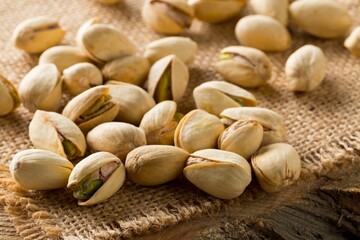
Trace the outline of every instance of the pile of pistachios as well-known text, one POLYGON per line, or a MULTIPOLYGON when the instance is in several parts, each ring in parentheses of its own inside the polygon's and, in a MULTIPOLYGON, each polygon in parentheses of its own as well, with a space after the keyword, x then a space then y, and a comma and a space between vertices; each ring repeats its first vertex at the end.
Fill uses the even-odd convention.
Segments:
MULTIPOLYGON (((272 62, 263 51, 282 51, 291 47, 291 35, 287 29, 289 9, 291 21, 308 33, 323 38, 333 38, 343 35, 351 27, 351 19, 341 5, 329 0, 305 0, 293 2, 290 6, 287 0, 253 0, 249 3, 256 14, 241 18, 236 26, 235 35, 242 46, 229 46, 221 50, 219 60, 213 65, 226 81, 208 81, 193 89, 193 96, 197 108, 185 114, 178 112, 177 103, 182 100, 190 79, 188 66, 195 59, 198 44, 187 37, 167 37, 148 43, 142 56, 136 55, 138 49, 119 29, 96 18, 89 19, 77 31, 76 46, 59 45, 66 33, 57 21, 49 17, 34 17, 23 22, 14 30, 12 41, 16 47, 32 54, 40 54, 39 64, 29 71, 21 81, 18 92, 13 83, 0 75, 0 117, 10 113, 21 104, 34 114, 29 126, 29 138, 35 148, 22 151, 14 156, 9 168, 13 177, 23 188, 33 190, 47 190, 68 187, 80 205, 91 205, 105 201, 121 188, 126 179, 136 184, 147 186, 161 185, 184 175, 186 179, 203 191, 219 199, 231 199, 239 196, 252 181, 252 170, 261 188, 270 193, 279 191, 292 184, 299 178, 301 171, 301 162, 297 151, 286 142, 286 129, 281 115, 269 109, 258 107, 255 95, 241 87, 257 87, 266 83, 272 76, 272 62), (72 97, 61 111, 64 93, 72 97)), ((239 15, 245 4, 246 0, 219 1, 187 0, 146 0, 142 10, 142 16, 145 23, 155 31, 166 34, 179 34, 189 27, 194 16, 200 20, 215 23, 224 21, 239 15)), ((291 91, 311 91, 320 85, 326 74, 326 59, 321 49, 307 44, 291 55, 286 63, 285 72, 291 91)), ((354 54, 360 55, 360 32, 358 27, 345 42, 345 46, 354 54)), ((101 1, 112 4, 119 1, 101 1)))

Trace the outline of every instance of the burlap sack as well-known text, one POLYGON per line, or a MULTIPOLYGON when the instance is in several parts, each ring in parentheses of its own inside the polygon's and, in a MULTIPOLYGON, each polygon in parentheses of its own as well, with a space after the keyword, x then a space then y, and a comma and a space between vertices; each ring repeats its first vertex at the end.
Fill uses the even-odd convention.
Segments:
MULTIPOLYGON (((0 168, 0 232, 1 237, 36 239, 50 238, 81 239, 101 239, 129 237, 154 231, 160 231, 166 227, 205 214, 210 214, 232 203, 243 204, 249 208, 260 198, 270 207, 275 200, 251 185, 241 197, 232 201, 220 201, 201 192, 184 179, 180 179, 165 185, 153 188, 140 187, 127 182, 119 192, 105 203, 90 207, 78 207, 70 192, 62 190, 42 192, 21 190, 10 178, 7 167, 16 152, 32 147, 28 137, 28 125, 32 115, 21 106, 13 113, 0 119, 0 160, 4 166, 0 168)), ((288 133, 288 142, 296 148, 301 156, 303 168, 303 178, 323 173, 344 161, 358 160, 360 135, 360 60, 349 54, 343 46, 343 39, 323 41, 291 29, 294 40, 291 50, 269 55, 275 66, 272 80, 265 86, 251 91, 256 95, 260 106, 275 110, 284 116, 288 133), (296 94, 287 90, 284 75, 284 65, 289 55, 307 42, 321 47, 328 59, 328 75, 320 87, 310 93, 296 94)), ((125 0, 117 6, 107 6, 99 4, 92 0, 51 0, 0 0, 0 71, 18 85, 22 78, 36 63, 36 57, 32 57, 13 47, 10 41, 11 33, 18 23, 28 18, 39 15, 48 15, 58 19, 68 32, 62 44, 75 44, 74 39, 77 28, 88 19, 95 16, 101 17, 106 23, 112 23, 128 36, 139 48, 139 54, 143 51, 145 45, 151 41, 163 37, 147 29, 141 19, 140 12, 143 1, 133 0, 125 0)), ((218 55, 219 50, 227 46, 237 44, 233 31, 236 20, 224 24, 212 25, 195 21, 187 35, 199 43, 199 51, 195 61, 190 70, 191 78, 187 93, 180 107, 184 113, 195 107, 191 93, 193 88, 203 82, 221 79, 212 66, 218 55)), ((349 10, 356 24, 359 24, 360 4, 358 0, 343 0, 342 2, 349 10)))

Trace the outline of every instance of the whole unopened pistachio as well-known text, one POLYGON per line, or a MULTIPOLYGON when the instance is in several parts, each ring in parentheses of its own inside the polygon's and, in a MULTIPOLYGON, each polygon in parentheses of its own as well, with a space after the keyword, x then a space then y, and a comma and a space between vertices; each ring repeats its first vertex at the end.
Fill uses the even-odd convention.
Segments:
POLYGON ((94 86, 101 85, 103 81, 102 75, 100 70, 94 65, 90 63, 78 63, 64 70, 62 78, 66 87, 70 93, 75 96, 94 86))
POLYGON ((39 59, 39 64, 50 63, 52 63, 56 65, 59 71, 59 72, 63 72, 63 70, 75 64, 82 62, 91 62, 91 59, 85 55, 85 54, 80 48, 72 46, 56 46, 48 49, 42 53, 39 59))
POLYGON ((326 58, 323 52, 320 48, 313 45, 305 45, 292 54, 288 59, 286 63, 285 69, 285 73, 288 83, 288 89, 295 91, 311 91, 320 85, 324 78, 326 74, 327 62, 326 58))
POLYGON ((115 103, 109 93, 110 89, 105 86, 98 86, 89 89, 70 100, 63 110, 62 114, 77 124, 79 127, 85 134, 93 128, 98 125, 105 122, 109 122, 114 120, 119 110, 119 105, 115 103))
POLYGON ((159 145, 148 145, 139 147, 131 151, 128 155, 126 159, 125 166, 128 178, 133 182, 145 186, 153 186, 162 184, 170 181, 176 178, 181 175, 182 171, 185 166, 185 163, 189 155, 187 152, 182 149, 173 146, 159 145))
POLYGON ((193 8, 189 6, 186 0, 146 0, 143 6, 142 11, 142 18, 145 23, 151 28, 157 32, 165 34, 181 34, 186 29, 190 27, 194 14, 193 8))
POLYGON ((352 20, 348 13, 346 8, 341 4, 336 1, 330 0, 304 0, 300 1, 296 1, 291 4, 289 10, 290 14, 291 22, 302 29, 306 32, 310 34, 318 37, 327 39, 330 38, 335 38, 344 35, 350 28, 352 24, 352 20))
POLYGON ((106 79, 119 81, 137 85, 142 86, 147 77, 148 73, 150 69, 150 65, 147 59, 143 57, 137 56, 128 56, 116 59, 106 63, 102 70, 103 75, 106 79))
POLYGON ((301 171, 301 163, 300 158, 297 152, 291 145, 283 143, 276 143, 260 148, 260 150, 253 155, 251 161, 252 166, 258 181, 262 189, 267 192, 271 193, 279 191, 288 186, 292 184, 299 178, 301 171))
POLYGON ((237 154, 225 151, 213 149, 205 149, 192 153, 186 163, 183 173, 188 180, 203 191, 215 197, 222 199, 231 199, 240 196, 251 181, 251 168, 249 163, 244 158, 237 154))
POLYGON ((92 152, 97 152, 102 151, 109 152, 115 155, 125 164, 126 155, 133 149, 146 144, 146 138, 144 133, 141 129, 134 126, 130 124, 118 122, 110 122, 108 123, 104 123, 97 126, 88 133, 86 139, 89 147, 92 152))
POLYGON ((175 36, 173 37, 167 37, 156 40, 152 42, 147 45, 145 50, 144 55, 150 62, 152 64, 164 57, 173 54, 175 55, 185 63, 188 64, 192 62, 195 57, 197 50, 197 43, 191 39, 186 37, 181 37, 175 36))
POLYGON ((159 60, 151 67, 150 72, 148 78, 148 91, 150 94, 154 98, 156 102, 160 102, 166 100, 174 100, 175 102, 179 102, 183 96, 187 87, 189 79, 189 72, 188 68, 179 58, 174 55, 170 55, 159 60))
POLYGON ((182 114, 177 112, 177 104, 172 101, 163 101, 155 106, 145 114, 140 123, 140 128, 144 130, 148 144, 157 144, 174 145, 174 136, 175 130, 180 121, 183 116, 182 114))
POLYGON ((236 26, 235 31, 235 35, 238 40, 242 45, 259 49, 265 51, 283 51, 288 49, 291 45, 291 38, 290 34, 286 28, 278 21, 270 17, 261 15, 250 15, 240 19, 236 26))
POLYGON ((12 176, 17 183, 24 189, 37 190, 49 190, 66 187, 69 176, 73 168, 73 164, 67 160, 67 159, 49 151, 36 149, 28 149, 15 154, 10 164, 9 169, 12 176))
POLYGON ((202 110, 197 109, 190 112, 183 117, 176 128, 174 138, 175 146, 182 148, 191 153, 201 149, 211 148, 215 148, 217 144, 217 140, 220 135, 224 129, 224 127, 219 118, 202 110))
POLYGON ((66 32, 62 29, 57 21, 49 17, 45 16, 39 16, 32 18, 28 19, 20 23, 15 29, 12 36, 12 40, 14 44, 17 48, 21 49, 29 53, 35 54, 43 52, 43 51, 60 43, 63 38, 66 32))
POLYGON ((79 162, 74 168, 70 175, 67 187, 73 190, 73 195, 78 201, 78 205, 85 206, 93 205, 105 201, 116 193, 120 189, 124 182, 126 173, 123 163, 113 154, 106 152, 99 152, 91 155, 79 162))
POLYGON ((272 72, 272 64, 270 60, 265 53, 260 50, 254 48, 238 46, 230 46, 221 50, 221 54, 219 59, 215 66, 218 72, 228 81, 237 85, 245 87, 256 87, 262 85, 271 78, 272 72))
POLYGON ((19 106, 21 102, 17 91, 16 88, 10 81, 0 74, 0 116, 4 116, 10 113, 19 106))
POLYGON ((284 123, 283 119, 281 115, 269 109, 257 107, 239 107, 235 108, 229 108, 224 110, 220 115, 222 119, 221 120, 224 124, 228 126, 239 120, 251 120, 257 122, 261 124, 264 130, 263 135, 262 145, 267 145, 273 143, 281 142, 285 141, 286 136, 286 132, 284 123))
POLYGON ((256 106, 256 100, 254 96, 249 92, 233 84, 227 82, 219 81, 209 81, 211 82, 206 82, 200 85, 194 89, 193 94, 197 108, 202 109, 212 114, 219 116, 222 111, 227 108, 245 106, 256 106))
POLYGON ((214 23, 222 22, 230 19, 236 16, 240 16, 240 13, 246 3, 246 0, 225 0, 227 1, 219 0, 188 0, 189 4, 194 8, 195 16, 198 20, 214 23))
POLYGON ((19 87, 19 94, 20 98, 24 105, 30 112, 34 112, 38 109, 49 111, 57 111, 60 107, 62 95, 62 83, 59 72, 57 68, 54 64, 42 64, 33 68, 22 80, 19 87))
POLYGON ((139 125, 141 120, 146 112, 155 106, 155 102, 153 98, 144 90, 138 86, 126 83, 115 81, 110 81, 105 84, 110 90, 110 95, 112 96, 113 100, 119 107, 118 113, 115 119, 118 121, 130 123, 135 125, 139 125))
POLYGON ((239 120, 234 123, 222 132, 218 140, 218 149, 224 150, 236 153, 247 159, 256 151, 258 150, 261 144, 263 137, 263 128, 261 124, 257 122, 252 120, 248 120, 244 119, 245 120, 239 120))
POLYGON ((289 0, 250 0, 250 5, 253 10, 256 14, 265 15, 273 18, 277 20, 286 26, 288 23, 288 14, 289 0))
POLYGON ((34 115, 32 120, 29 126, 29 136, 31 141, 36 148, 41 149, 47 150, 55 153, 70 160, 72 160, 78 157, 82 157, 85 153, 86 149, 86 143, 85 138, 83 134, 77 125, 69 119, 60 114, 53 112, 48 112, 40 110, 37 110, 34 115))
POLYGON ((360 26, 359 26, 355 28, 347 38, 344 43, 344 46, 353 54, 357 57, 360 57, 360 26))

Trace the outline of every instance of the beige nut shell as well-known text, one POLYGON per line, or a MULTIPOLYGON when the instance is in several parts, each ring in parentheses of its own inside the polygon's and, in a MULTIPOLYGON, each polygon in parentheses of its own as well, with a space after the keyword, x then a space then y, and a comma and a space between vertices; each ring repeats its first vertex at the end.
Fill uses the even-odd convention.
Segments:
POLYGON ((20 100, 16 87, 6 78, 0 74, 0 117, 6 115, 10 113, 20 105, 20 100))
POLYGON ((353 54, 357 57, 360 58, 360 26, 357 26, 346 39, 344 43, 344 46, 353 54))
POLYGON ((288 25, 289 15, 288 17, 289 0, 250 0, 249 3, 253 11, 257 14, 268 16, 273 18, 277 20, 283 24, 284 26, 288 25))

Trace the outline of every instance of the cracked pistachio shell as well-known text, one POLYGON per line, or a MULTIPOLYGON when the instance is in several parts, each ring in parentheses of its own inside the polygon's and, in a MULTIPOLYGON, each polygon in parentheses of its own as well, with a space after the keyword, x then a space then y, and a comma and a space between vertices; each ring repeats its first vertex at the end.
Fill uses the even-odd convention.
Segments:
POLYGON ((179 102, 185 93, 188 84, 189 78, 189 72, 188 68, 179 58, 174 55, 170 55, 159 60, 151 67, 150 72, 148 78, 148 91, 150 95, 154 98, 156 102, 160 102, 166 100, 174 100, 175 102, 179 102))
POLYGON ((118 121, 130 123, 134 125, 139 125, 145 113, 155 106, 155 102, 153 98, 144 90, 138 86, 126 83, 115 81, 110 81, 105 84, 110 90, 110 94, 112 97, 114 102, 119 105, 119 110, 116 119, 118 121))
POLYGON ((344 43, 344 46, 355 56, 360 58, 360 26, 357 26, 346 39, 344 43))
POLYGON ((85 55, 85 54, 80 48, 72 46, 56 46, 48 49, 42 53, 39 59, 39 64, 51 63, 55 64, 59 71, 59 72, 63 72, 63 70, 75 64, 82 62, 91 62, 91 59, 85 55))
POLYGON ((57 21, 49 17, 45 16, 39 16, 32 18, 28 19, 20 23, 15 29, 12 36, 12 41, 16 47, 25 51, 32 54, 36 54, 40 53, 49 48, 59 44, 65 35, 65 31, 62 29, 57 21))
POLYGON ((73 168, 73 164, 66 159, 52 152, 36 149, 29 149, 16 153, 10 164, 9 169, 12 176, 21 187, 25 189, 36 190, 51 190, 66 187, 69 176, 73 168))
POLYGON ((300 1, 296 1, 291 4, 289 10, 290 14, 291 22, 306 32, 317 37, 324 38, 326 39, 339 37, 345 34, 350 28, 352 24, 352 20, 348 13, 346 8, 341 4, 336 1, 328 0, 319 0, 315 1, 311 0, 302 0, 300 1))
POLYGON ((103 80, 101 72, 96 66, 90 63, 84 62, 86 63, 78 63, 64 70, 62 78, 67 89, 71 95, 75 96, 95 86, 103 84, 103 80))
POLYGON ((253 94, 233 84, 227 82, 221 81, 209 81, 211 82, 206 82, 200 85, 193 90, 193 95, 197 108, 207 111, 209 113, 219 116, 222 111, 227 108, 235 107, 248 106, 256 106, 256 100, 253 94))
POLYGON ((260 185, 263 190, 269 193, 277 192, 292 184, 299 178, 301 171, 301 161, 299 156, 297 152, 291 145, 283 143, 276 143, 260 148, 252 157, 251 161, 252 167, 254 171, 258 181, 260 185))
POLYGON ((106 63, 102 70, 103 75, 106 79, 119 81, 137 85, 142 86, 146 79, 150 69, 150 65, 147 59, 143 57, 137 56, 127 56, 125 57, 116 59, 106 63))
POLYGON ((76 165, 71 173, 69 178, 67 188, 74 188, 86 177, 90 174, 99 169, 106 164, 114 162, 120 165, 117 168, 111 175, 102 185, 91 197, 91 198, 85 201, 78 200, 78 205, 85 206, 93 205, 105 201, 116 193, 122 186, 125 180, 126 173, 125 168, 122 162, 114 155, 110 153, 106 152, 99 152, 90 155, 86 158, 81 161, 76 165))
POLYGON ((174 54, 182 61, 187 64, 191 63, 195 57, 198 47, 196 42, 191 39, 186 37, 181 37, 176 36, 172 37, 167 37, 156 40, 152 42, 147 45, 145 50, 144 55, 150 62, 152 64, 164 57, 174 54))
POLYGON ((29 128, 29 136, 32 143, 36 148, 41 149, 47 150, 55 153, 70 160, 72 160, 78 157, 82 157, 85 153, 86 149, 86 143, 85 138, 83 134, 77 125, 69 119, 60 114, 53 112, 48 112, 40 110, 37 110, 34 115, 30 123, 29 128))
POLYGON ((250 120, 239 120, 234 123, 223 131, 218 140, 218 148, 222 150, 233 152, 238 154, 248 160, 252 154, 259 149, 263 138, 263 128, 261 124, 257 122, 250 120))
POLYGON ((128 155, 126 159, 125 166, 127 173, 128 178, 133 182, 145 186, 153 186, 162 184, 170 181, 175 179, 180 176, 185 165, 185 163, 189 155, 187 152, 182 149, 173 146, 159 145, 149 145, 137 148, 131 151, 128 155))
POLYGON ((142 18, 146 25, 155 31, 160 33, 167 34, 179 34, 183 33, 186 29, 190 27, 194 14, 193 7, 189 6, 186 0, 146 0, 143 6, 142 11, 142 18))
POLYGON ((186 166, 183 171, 186 178, 197 187, 203 191, 215 197, 222 199, 232 199, 240 196, 251 181, 251 168, 249 163, 244 158, 237 154, 230 152, 214 149, 205 149, 192 153, 186 163, 186 166))
POLYGON ((221 54, 219 59, 215 65, 215 67, 220 74, 228 81, 234 84, 244 87, 257 87, 264 84, 271 78, 272 74, 272 64, 270 60, 265 53, 260 50, 254 48, 238 46, 231 46, 221 50, 221 54))
POLYGON ((88 57, 99 63, 107 62, 117 58, 120 58, 125 56, 132 55, 136 53, 136 48, 132 42, 122 33, 116 28, 110 25, 100 23, 100 20, 96 18, 92 18, 85 23, 81 26, 77 33, 76 40, 78 46, 86 53, 88 57))
POLYGON ((145 133, 147 139, 147 143, 152 145, 153 144, 157 144, 174 145, 174 136, 175 130, 180 120, 176 118, 177 104, 172 101, 163 101, 155 106, 145 114, 140 123, 140 127, 145 133))
POLYGON ((288 12, 289 4, 289 0, 250 0, 250 5, 253 11, 257 14, 268 16, 273 18, 277 20, 285 26, 288 24, 288 18, 289 20, 288 12))
POLYGON ((235 31, 236 37, 240 44, 245 46, 250 47, 256 48, 265 51, 284 51, 290 48, 291 44, 291 36, 289 32, 284 25, 283 25, 278 21, 270 17, 261 15, 250 15, 240 19, 236 26, 235 31))
POLYGON ((62 91, 62 82, 60 77, 60 73, 54 64, 42 64, 33 68, 22 80, 19 87, 19 94, 20 98, 24 105, 30 112, 34 112, 38 109, 49 111, 57 111, 61 105, 62 91))
POLYGON ((313 45, 305 45, 292 54, 288 59, 286 63, 285 69, 285 73, 288 84, 288 89, 295 91, 304 91, 308 92, 313 90, 321 84, 326 75, 327 61, 325 56, 323 52, 320 48, 313 45))
POLYGON ((197 109, 190 112, 183 117, 180 121, 175 131, 174 140, 176 146, 182 148, 190 153, 194 152, 201 149, 212 148, 216 148, 217 144, 217 140, 220 135, 224 129, 222 122, 217 117, 202 110, 197 109))
POLYGON ((144 132, 139 128, 127 123, 115 122, 110 122, 108 123, 104 123, 99 125, 90 131, 87 135, 86 139, 89 147, 92 152, 97 152, 102 151, 109 152, 115 155, 123 162, 125 162, 126 156, 130 151, 140 146, 146 145, 146 138, 144 132))
POLYGON ((281 142, 285 141, 286 137, 286 133, 285 126, 283 119, 281 115, 269 109, 257 107, 240 107, 236 108, 229 108, 224 110, 220 115, 222 119, 220 120, 226 125, 230 125, 235 122, 239 120, 246 119, 254 121, 260 123, 262 126, 264 131, 263 136, 262 145, 267 145, 273 143, 281 142))
POLYGON ((246 3, 246 0, 229 0, 225 1, 221 0, 189 0, 189 5, 194 8, 195 16, 199 20, 212 23, 216 23, 225 21, 237 16, 240 16, 240 13, 246 3))
POLYGON ((4 76, 0 75, 0 117, 6 115, 10 113, 19 106, 21 102, 17 91, 15 86, 7 79, 4 76))
POLYGON ((119 110, 119 105, 115 103, 110 94, 109 93, 110 89, 105 86, 98 86, 89 89, 70 100, 63 110, 62 115, 68 118, 77 124, 84 134, 85 134, 93 128, 98 125, 105 122, 109 122, 114 120, 119 110))

